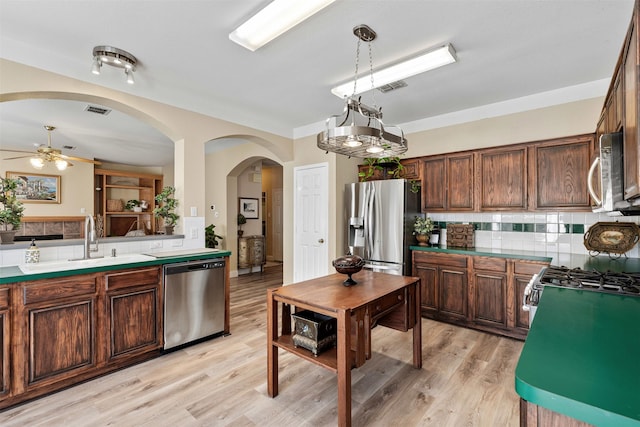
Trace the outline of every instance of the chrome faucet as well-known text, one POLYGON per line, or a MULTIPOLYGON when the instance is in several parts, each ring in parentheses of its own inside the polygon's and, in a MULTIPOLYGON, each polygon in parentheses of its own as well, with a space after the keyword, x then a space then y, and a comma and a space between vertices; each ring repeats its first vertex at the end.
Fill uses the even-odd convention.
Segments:
MULTIPOLYGON (((70 261, 77 260, 82 260, 91 259, 91 252, 98 252, 98 239, 96 235, 95 227, 95 223, 92 214, 87 214, 85 218, 84 229, 84 250, 83 257, 78 259, 73 259, 70 261), (91 244, 95 243, 95 248, 91 248, 91 244)), ((100 257, 94 257, 97 258, 102 258, 100 257)))

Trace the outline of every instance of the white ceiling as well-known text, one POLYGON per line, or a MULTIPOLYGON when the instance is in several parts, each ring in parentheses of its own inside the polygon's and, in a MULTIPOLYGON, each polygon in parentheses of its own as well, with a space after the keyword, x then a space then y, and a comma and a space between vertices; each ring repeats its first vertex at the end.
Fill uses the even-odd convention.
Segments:
MULTIPOLYGON (((340 0, 253 53, 228 40, 228 34, 270 0, 0 0, 0 57, 172 105, 290 137, 296 132, 342 111, 343 102, 330 93, 330 88, 353 78, 356 42, 352 27, 366 23, 378 33, 372 58, 376 69, 425 50, 451 42, 460 62, 405 80, 408 86, 385 94, 376 91, 363 95, 363 102, 383 106, 385 124, 402 124, 551 91, 559 103, 567 92, 574 98, 604 95, 630 21, 634 0, 340 0), (104 66, 100 77, 90 73, 93 46, 106 44, 132 52, 139 60, 135 86, 125 84, 123 70, 104 66), (571 92, 562 89, 576 86, 571 92)), ((0 142, 2 146, 32 148, 34 143, 46 143, 45 123, 59 127, 51 138, 54 146, 72 145, 78 148, 66 154, 141 165, 163 165, 173 157, 172 143, 157 131, 115 110, 103 117, 84 112, 85 104, 73 101, 31 100, 0 103, 0 142)), ((366 48, 361 56, 360 70, 369 69, 366 48)))

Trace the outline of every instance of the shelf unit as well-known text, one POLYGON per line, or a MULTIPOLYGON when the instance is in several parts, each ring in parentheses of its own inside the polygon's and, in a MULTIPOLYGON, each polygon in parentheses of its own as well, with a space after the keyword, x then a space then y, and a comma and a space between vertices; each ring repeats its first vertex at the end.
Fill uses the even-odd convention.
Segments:
POLYGON ((104 236, 122 236, 132 230, 143 230, 148 234, 156 234, 158 227, 152 212, 155 207, 155 196, 163 190, 163 175, 145 174, 131 172, 100 169, 96 169, 94 173, 95 181, 94 214, 104 216, 104 236), (109 211, 107 200, 122 200, 124 206, 128 200, 144 200, 148 202, 148 207, 141 212, 136 212, 124 210, 120 211, 109 211))

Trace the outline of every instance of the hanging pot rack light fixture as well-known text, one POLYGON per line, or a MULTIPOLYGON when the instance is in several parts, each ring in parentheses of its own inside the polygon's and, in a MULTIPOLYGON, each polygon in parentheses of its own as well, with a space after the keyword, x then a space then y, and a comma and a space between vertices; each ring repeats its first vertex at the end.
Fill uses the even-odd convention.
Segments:
POLYGON ((326 120, 327 129, 317 135, 317 146, 322 150, 357 158, 378 157, 395 157, 406 152, 408 148, 406 139, 402 130, 397 126, 385 126, 382 120, 382 108, 375 105, 375 96, 373 108, 361 103, 361 97, 356 97, 360 48, 361 41, 368 43, 371 86, 371 90, 375 88, 373 80, 373 63, 371 42, 378 36, 368 25, 359 25, 353 28, 353 34, 358 38, 356 52, 356 59, 353 94, 345 99, 344 111, 340 114, 331 116, 326 120), (340 123, 334 127, 329 127, 335 123, 340 123), (388 129, 396 129, 392 134, 388 129))

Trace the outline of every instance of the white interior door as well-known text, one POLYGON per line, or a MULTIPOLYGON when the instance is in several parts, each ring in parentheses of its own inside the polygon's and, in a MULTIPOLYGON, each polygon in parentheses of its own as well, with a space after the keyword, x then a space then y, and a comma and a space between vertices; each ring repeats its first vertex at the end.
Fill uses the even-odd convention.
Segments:
POLYGON ((273 229, 273 240, 272 244, 273 258, 276 261, 283 261, 283 192, 281 188, 273 190, 272 201, 273 229))
POLYGON ((328 163, 298 167, 294 169, 294 264, 293 278, 295 282, 306 280, 328 274, 328 163))

